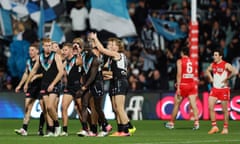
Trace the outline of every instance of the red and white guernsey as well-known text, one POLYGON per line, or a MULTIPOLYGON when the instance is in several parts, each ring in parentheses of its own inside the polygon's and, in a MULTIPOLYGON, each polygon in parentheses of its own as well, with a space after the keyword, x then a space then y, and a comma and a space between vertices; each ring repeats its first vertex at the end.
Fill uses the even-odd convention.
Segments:
POLYGON ((183 57, 181 58, 182 66, 181 64, 182 69, 181 78, 181 83, 189 83, 194 82, 194 80, 196 72, 196 65, 194 60, 188 57, 183 57))
POLYGON ((225 66, 227 62, 223 61, 219 62, 221 63, 212 63, 213 80, 213 87, 216 88, 227 88, 228 86, 224 84, 226 83, 222 82, 228 77, 229 73, 228 69, 227 71, 225 67, 225 66))

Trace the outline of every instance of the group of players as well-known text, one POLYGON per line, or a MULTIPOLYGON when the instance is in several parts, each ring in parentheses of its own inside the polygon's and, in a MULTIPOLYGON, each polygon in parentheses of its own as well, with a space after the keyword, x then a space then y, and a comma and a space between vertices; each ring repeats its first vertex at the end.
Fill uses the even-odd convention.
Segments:
POLYGON ((112 127, 108 122, 102 109, 102 101, 104 93, 104 80, 110 80, 109 94, 111 98, 113 110, 116 116, 117 130, 109 136, 130 136, 134 134, 136 129, 131 123, 124 109, 125 99, 128 90, 127 71, 127 60, 124 51, 124 45, 122 41, 116 38, 108 38, 107 47, 106 49, 99 40, 96 33, 88 33, 88 37, 86 41, 80 38, 75 38, 72 43, 65 43, 61 49, 57 43, 48 38, 44 38, 42 41, 43 52, 39 53, 39 46, 32 44, 29 48, 29 54, 30 58, 27 61, 25 73, 23 75, 21 80, 15 90, 18 93, 23 86, 25 94, 25 113, 22 128, 14 130, 18 134, 24 136, 28 135, 27 131, 30 118, 30 113, 36 99, 39 99, 42 112, 40 118, 38 134, 47 137, 68 136, 68 115, 67 111, 71 102, 74 101, 76 110, 79 116, 79 119, 82 126, 81 130, 76 134, 79 136, 96 136, 103 137, 109 135, 112 127), (62 91, 63 95, 61 107, 62 111, 62 128, 58 119, 57 109, 59 100, 59 96, 62 91), (46 121, 47 128, 45 136, 43 130, 44 121, 46 121), (98 131, 98 124, 101 130, 98 131))
MULTIPOLYGON (((90 33, 86 42, 79 38, 75 38, 72 43, 65 43, 61 50, 57 43, 53 42, 48 38, 43 39, 42 44, 43 52, 39 54, 39 50, 37 45, 31 45, 29 48, 29 54, 30 58, 27 62, 26 70, 19 84, 16 88, 16 93, 24 86, 24 91, 26 95, 25 100, 25 114, 22 129, 15 129, 15 133, 26 136, 27 132, 31 109, 35 100, 39 98, 42 111, 39 126, 39 135, 43 135, 43 126, 45 119, 47 123, 47 133, 43 136, 68 136, 68 117, 67 110, 71 102, 75 101, 75 108, 78 113, 82 128, 77 134, 80 136, 107 136, 112 129, 112 127, 106 119, 101 106, 104 93, 103 86, 104 80, 110 80, 109 94, 112 102, 112 106, 116 116, 117 126, 118 131, 111 134, 110 136, 131 136, 137 130, 131 123, 124 109, 125 97, 128 91, 127 68, 127 60, 124 54, 124 45, 121 40, 114 38, 109 38, 105 49, 99 40, 96 33, 90 33), (57 109, 59 96, 61 89, 60 84, 64 82, 62 106, 62 131, 58 120, 57 109), (99 133, 97 125, 101 126, 101 130, 99 133), (107 56, 106 61, 103 57, 107 56)), ((226 62, 222 59, 223 53, 220 49, 213 50, 213 57, 214 61, 207 67, 206 73, 212 86, 209 97, 209 108, 212 127, 207 134, 213 134, 219 132, 215 116, 214 106, 217 100, 221 100, 224 117, 224 125, 221 134, 228 134, 228 125, 229 121, 228 104, 230 97, 230 89, 227 81, 237 74, 232 65, 226 62)), ((189 58, 189 48, 182 48, 181 53, 181 58, 177 61, 176 90, 174 101, 174 106, 170 122, 165 123, 165 128, 174 129, 174 121, 177 115, 179 106, 184 97, 188 97, 194 116, 194 123, 193 130, 197 130, 200 128, 197 104, 196 105, 197 93, 197 81, 196 76, 197 72, 196 60, 189 58)))
MULTIPOLYGON (((223 51, 219 49, 215 49, 213 52, 213 61, 207 68, 205 73, 208 78, 212 86, 211 89, 208 100, 210 116, 212 128, 208 132, 208 134, 214 134, 219 132, 219 129, 217 125, 215 114, 214 107, 218 99, 221 101, 224 117, 224 121, 223 128, 220 134, 228 134, 228 128, 229 118, 228 105, 230 98, 230 91, 229 82, 228 82, 231 78, 237 74, 235 69, 232 66, 232 65, 223 60, 223 51)), ((197 71, 198 69, 195 60, 189 57, 189 48, 183 48, 181 51, 181 58, 177 60, 177 64, 176 87, 176 93, 174 99, 174 105, 170 121, 164 124, 165 127, 169 129, 174 129, 174 122, 178 112, 179 107, 182 100, 187 97, 189 99, 190 105, 192 109, 194 118, 194 123, 193 130, 197 130, 200 128, 198 110, 196 101, 198 96, 197 89, 197 85, 198 83, 196 77, 197 71)))

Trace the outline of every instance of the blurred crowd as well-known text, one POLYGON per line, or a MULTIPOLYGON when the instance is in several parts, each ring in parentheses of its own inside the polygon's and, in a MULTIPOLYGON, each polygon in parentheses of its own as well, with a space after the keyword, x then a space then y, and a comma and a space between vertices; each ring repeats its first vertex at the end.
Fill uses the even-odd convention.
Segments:
MULTIPOLYGON (((170 0, 166 2, 162 2, 158 8, 152 6, 155 4, 148 0, 128 0, 128 7, 129 13, 135 25, 137 32, 137 36, 125 38, 123 40, 126 45, 126 52, 129 59, 129 73, 130 91, 152 90, 174 90, 174 85, 176 77, 176 60, 180 57, 179 52, 182 47, 188 46, 188 37, 171 41, 166 40, 157 33, 148 17, 149 14, 153 17, 178 23, 182 32, 188 33, 189 29, 189 25, 191 18, 191 4, 189 0, 170 0)), ((202 91, 208 90, 208 81, 204 74, 206 68, 212 60, 212 50, 218 48, 224 50, 224 60, 234 65, 239 72, 240 68, 240 23, 239 19, 240 15, 240 6, 237 0, 197 0, 198 4, 197 14, 197 18, 199 25, 199 90, 202 91)), ((75 37, 86 37, 87 32, 90 30, 87 22, 86 12, 89 5, 89 1, 81 1, 81 0, 66 8, 65 20, 70 22, 72 27, 67 35, 67 41, 71 41, 75 37), (74 23, 77 18, 82 20, 86 20, 86 23, 82 23, 83 29, 77 29, 74 27, 74 23), (81 10, 81 16, 75 17, 72 13, 72 9, 81 10)), ((0 69, 0 89, 11 89, 14 87, 15 81, 8 72, 6 64, 9 53, 8 48, 0 45, 1 58, 0 69)), ((36 24, 28 21, 23 24, 18 22, 14 25, 15 31, 15 38, 29 40, 31 43, 37 39, 37 35, 33 33, 36 28, 36 24)), ((231 81, 232 88, 236 90, 240 88, 240 74, 231 81)), ((10 42, 1 40, 1 43, 9 44, 10 42)))

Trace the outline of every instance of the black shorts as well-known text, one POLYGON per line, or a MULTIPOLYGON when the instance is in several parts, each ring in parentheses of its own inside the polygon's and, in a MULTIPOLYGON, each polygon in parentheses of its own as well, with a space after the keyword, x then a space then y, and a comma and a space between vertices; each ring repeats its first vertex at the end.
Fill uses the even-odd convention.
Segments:
POLYGON ((111 96, 122 95, 127 95, 129 84, 128 85, 128 80, 124 78, 122 79, 114 79, 110 81, 109 95, 111 96))
POLYGON ((43 99, 42 98, 40 94, 40 92, 41 86, 40 88, 40 83, 37 85, 29 85, 29 87, 26 93, 25 94, 25 98, 39 99, 43 99))
POLYGON ((50 84, 48 83, 44 83, 44 81, 41 85, 40 95, 43 96, 51 94, 56 94, 59 98, 60 94, 60 83, 58 83, 56 84, 51 92, 48 92, 47 90, 50 84))
POLYGON ((90 86, 90 91, 94 98, 102 97, 104 94, 104 84, 103 80, 96 80, 98 81, 94 82, 94 84, 90 86))
POLYGON ((64 92, 63 90, 64 94, 68 94, 72 96, 74 97, 72 98, 76 98, 76 92, 81 89, 81 85, 79 84, 80 85, 67 86, 65 90, 64 88, 64 92))

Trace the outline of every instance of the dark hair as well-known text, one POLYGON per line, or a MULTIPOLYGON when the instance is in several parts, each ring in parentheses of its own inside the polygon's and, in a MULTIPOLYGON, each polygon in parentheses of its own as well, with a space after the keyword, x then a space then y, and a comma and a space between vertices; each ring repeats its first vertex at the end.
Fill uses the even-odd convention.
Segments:
POLYGON ((189 56, 189 48, 187 47, 183 47, 181 51, 182 51, 183 54, 189 56))
POLYGON ((39 45, 36 43, 34 43, 30 45, 29 48, 32 47, 33 47, 37 50, 39 50, 39 45))
POLYGON ((214 49, 213 51, 213 55, 215 52, 219 53, 219 56, 223 56, 223 50, 219 49, 214 49))

